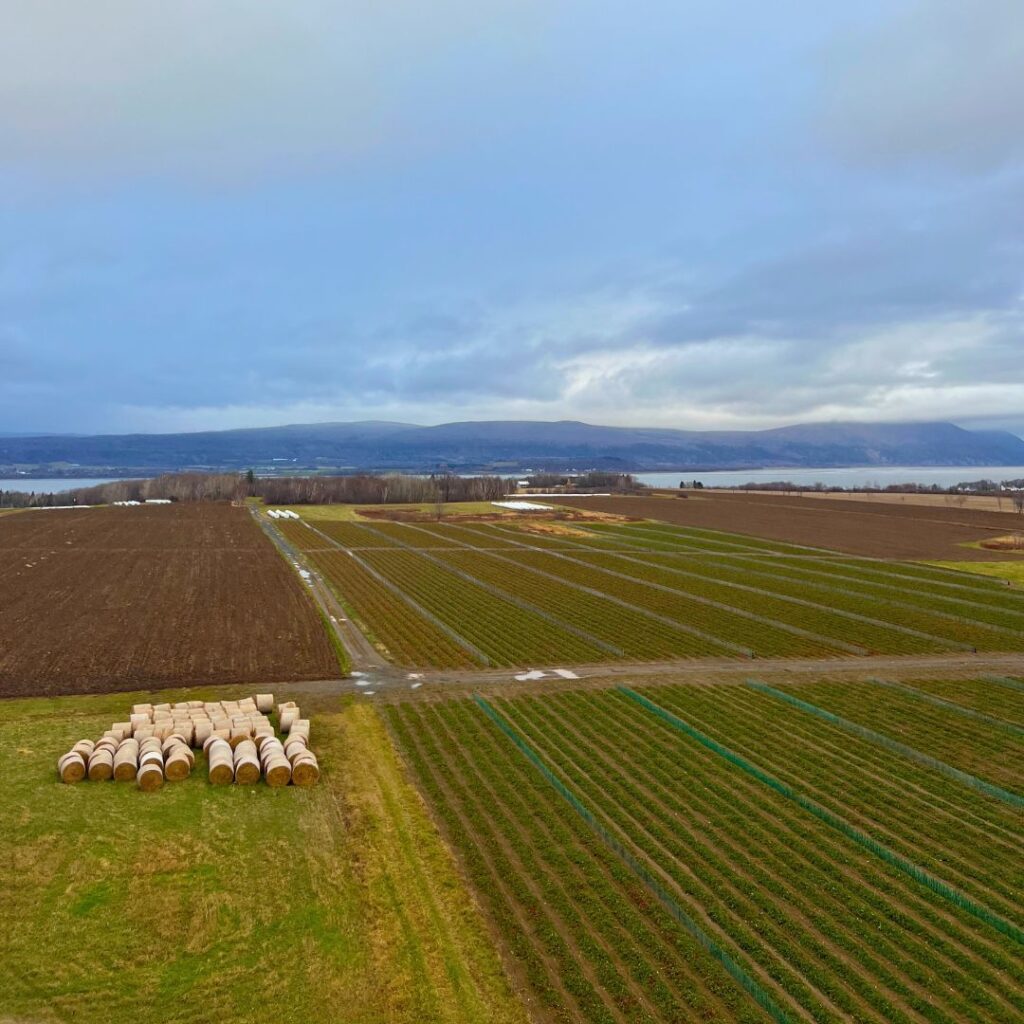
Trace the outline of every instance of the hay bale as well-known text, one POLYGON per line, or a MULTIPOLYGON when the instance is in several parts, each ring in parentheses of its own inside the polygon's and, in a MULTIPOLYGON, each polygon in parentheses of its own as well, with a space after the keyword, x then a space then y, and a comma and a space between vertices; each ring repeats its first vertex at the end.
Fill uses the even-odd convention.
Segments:
POLYGON ((159 750, 150 750, 140 754, 139 761, 139 766, 140 770, 145 766, 154 764, 159 766, 162 772, 164 761, 163 753, 159 750))
POLYGON ((279 722, 280 731, 284 734, 289 733, 294 722, 299 720, 299 710, 296 708, 286 708, 280 713, 279 722))
POLYGON ((297 736, 289 736, 283 747, 284 754, 290 760, 299 753, 308 750, 308 743, 305 737, 297 736))
POLYGON ((162 763, 156 763, 150 762, 142 765, 137 774, 137 784, 139 789, 145 792, 150 792, 161 788, 164 782, 164 775, 162 763))
POLYGON ((147 719, 151 718, 154 709, 152 703, 140 703, 132 706, 131 711, 131 715, 145 715, 147 719))
POLYGON ((58 773, 63 783, 74 784, 86 777, 86 763, 81 754, 70 750, 59 758, 57 764, 58 773))
POLYGON ((306 787, 315 785, 319 778, 320 772, 317 759, 311 751, 296 756, 292 763, 292 781, 295 786, 306 787))
POLYGON ((80 754, 86 762, 95 749, 95 743, 91 740, 87 739, 83 739, 76 742, 71 749, 72 751, 80 754))
POLYGON ((97 748, 88 759, 88 777, 90 781, 107 781, 111 779, 113 774, 113 768, 114 752, 107 748, 97 748))
POLYGON ((230 784, 234 778, 233 762, 230 755, 219 754, 210 760, 208 772, 209 783, 216 785, 230 784))
POLYGON ((230 730, 229 737, 229 742, 233 749, 243 742, 251 740, 251 731, 248 726, 244 727, 233 726, 230 730))
POLYGON ((274 701, 272 692, 271 693, 257 694, 254 699, 258 711, 263 714, 269 714, 273 711, 274 701))
POLYGON ((189 777, 192 768, 192 764, 183 749, 179 747, 171 752, 165 760, 164 769, 165 775, 168 781, 179 781, 189 777))
POLYGON ((268 786, 275 788, 287 786, 291 780, 292 774, 291 767, 286 758, 281 755, 275 755, 264 762, 264 775, 268 786))
POLYGON ((296 719, 292 724, 288 732, 289 736, 302 736, 308 740, 310 733, 310 721, 307 719, 296 719))
POLYGON ((132 781, 136 778, 138 767, 138 750, 129 750, 119 749, 113 758, 113 777, 115 781, 132 781))
POLYGON ((155 726, 151 724, 143 726, 137 726, 134 731, 133 735, 138 739, 142 739, 154 736, 155 734, 155 726))
POLYGON ((235 757, 234 766, 234 778, 237 785, 251 785, 257 783, 261 776, 261 768, 259 760, 254 756, 235 757))

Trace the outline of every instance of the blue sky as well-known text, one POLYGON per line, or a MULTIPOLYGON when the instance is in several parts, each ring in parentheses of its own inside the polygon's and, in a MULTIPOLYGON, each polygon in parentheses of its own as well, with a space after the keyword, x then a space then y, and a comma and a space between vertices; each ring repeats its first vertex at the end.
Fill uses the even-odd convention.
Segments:
POLYGON ((0 431, 157 431, 373 418, 426 423, 481 418, 577 419, 627 425, 752 428, 823 419, 943 419, 1024 430, 1024 18, 1018 0, 837 3, 533 2, 260 0, 0 0, 0 431))

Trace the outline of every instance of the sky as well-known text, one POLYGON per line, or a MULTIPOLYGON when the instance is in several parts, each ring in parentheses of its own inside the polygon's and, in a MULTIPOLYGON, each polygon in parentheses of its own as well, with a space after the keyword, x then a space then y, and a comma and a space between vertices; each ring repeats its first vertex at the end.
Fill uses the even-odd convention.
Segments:
POLYGON ((1024 20, 1019 0, 863 0, 859 4, 699 0, 487 0, 348 0, 0 0, 0 432, 164 432, 335 420, 579 419, 602 424, 751 429, 822 420, 948 420, 1024 432, 1024 20))

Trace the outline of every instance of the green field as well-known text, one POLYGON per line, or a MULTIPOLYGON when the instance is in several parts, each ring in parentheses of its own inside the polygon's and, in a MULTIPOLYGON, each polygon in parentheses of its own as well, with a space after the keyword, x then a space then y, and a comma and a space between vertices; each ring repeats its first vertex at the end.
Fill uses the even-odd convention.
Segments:
POLYGON ((942 708, 877 684, 791 686, 771 693, 745 684, 668 686, 426 703, 404 702, 386 709, 394 734, 538 1003, 552 1019, 587 1021, 756 1021, 987 1022, 1024 1020, 1024 926, 1021 809, 1024 805, 1024 742, 1010 730, 975 720, 970 743, 947 740, 971 706, 1010 711, 1015 690, 1006 684, 977 680, 952 684, 920 683, 919 693, 940 694, 957 707, 942 708), (856 729, 881 725, 935 762, 923 763, 856 729), (787 692, 846 715, 832 723, 785 700, 787 692), (987 792, 952 774, 985 768, 971 751, 984 742, 987 792))
MULTIPOLYGON (((4 780, 0 817, 0 882, 4 912, 0 954, 5 982, 0 988, 0 1021, 117 1023, 143 1020, 243 1024, 266 1022, 524 1022, 527 1016, 511 991, 489 935, 416 791, 410 785, 378 715, 370 706, 300 697, 312 715, 312 746, 319 754, 324 776, 314 789, 209 786, 200 753, 192 777, 145 794, 129 783, 59 784, 55 758, 80 737, 96 737, 141 694, 4 701, 0 718, 0 775, 4 780)), ((208 699, 242 696, 236 688, 187 693, 208 699)), ((166 692, 163 700, 183 699, 184 693, 166 692)))
POLYGON ((403 523, 332 518, 318 509, 301 522, 280 520, 274 524, 323 576, 350 613, 386 656, 401 665, 435 667, 575 663, 713 657, 844 657, 938 653, 1024 651, 1024 593, 984 576, 927 565, 862 559, 738 535, 645 522, 627 524, 596 521, 541 524, 533 528, 514 522, 403 523))

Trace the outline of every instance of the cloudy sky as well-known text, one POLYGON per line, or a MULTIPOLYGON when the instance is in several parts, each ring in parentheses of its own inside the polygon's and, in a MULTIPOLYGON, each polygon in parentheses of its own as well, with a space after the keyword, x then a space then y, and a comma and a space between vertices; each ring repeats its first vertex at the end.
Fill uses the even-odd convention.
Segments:
POLYGON ((426 423, 479 418, 577 419, 627 425, 758 427, 826 419, 943 419, 1024 430, 1024 13, 1019 0, 862 0, 861 4, 746 0, 611 0, 387 0, 0 0, 0 431, 160 431, 373 417, 426 423))

